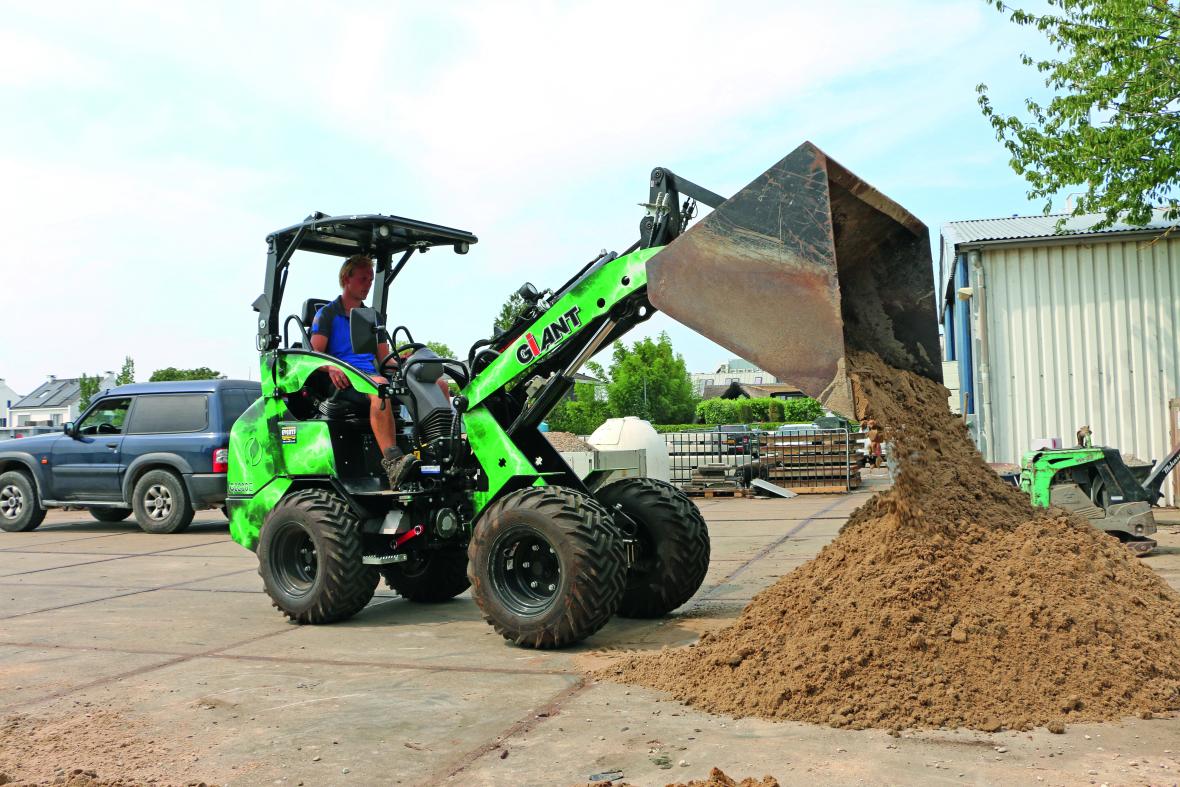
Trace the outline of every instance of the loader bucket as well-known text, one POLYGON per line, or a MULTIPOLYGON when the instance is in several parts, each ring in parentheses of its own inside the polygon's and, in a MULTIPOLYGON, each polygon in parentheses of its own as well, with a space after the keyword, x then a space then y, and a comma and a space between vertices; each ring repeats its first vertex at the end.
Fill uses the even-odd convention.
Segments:
POLYGON ((851 350, 873 351, 891 365, 942 381, 928 228, 915 217, 807 141, 665 247, 647 262, 649 300, 660 310, 845 415, 857 416, 844 359, 851 350))

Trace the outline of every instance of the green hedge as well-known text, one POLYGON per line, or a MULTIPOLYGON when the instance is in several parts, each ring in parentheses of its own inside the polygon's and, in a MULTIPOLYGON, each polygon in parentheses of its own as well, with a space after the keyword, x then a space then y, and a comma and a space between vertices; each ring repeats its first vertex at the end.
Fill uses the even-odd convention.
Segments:
POLYGON ((816 400, 809 398, 781 399, 767 398, 726 400, 722 399, 713 399, 702 401, 697 405, 696 414, 697 421, 702 424, 713 425, 732 423, 775 422, 792 423, 809 423, 823 414, 823 408, 816 400))
MULTIPOLYGON (((667 433, 701 431, 712 431, 713 425, 701 424, 697 424, 653 424, 653 427, 657 432, 662 434, 667 433)), ((760 422, 748 424, 753 428, 764 430, 772 430, 784 424, 784 422, 776 421, 769 422, 760 422)))

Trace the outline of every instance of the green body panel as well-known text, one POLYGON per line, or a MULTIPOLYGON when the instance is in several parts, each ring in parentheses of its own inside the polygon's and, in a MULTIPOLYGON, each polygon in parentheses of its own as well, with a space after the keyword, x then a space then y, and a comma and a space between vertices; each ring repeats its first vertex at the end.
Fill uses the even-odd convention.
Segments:
POLYGON ((543 485, 543 478, 484 406, 464 414, 464 423, 469 444, 487 479, 488 491, 476 491, 473 496, 475 515, 492 502, 507 483, 515 477, 534 476, 533 485, 543 485))
POLYGON ((281 499, 291 484, 291 479, 279 477, 274 479, 268 484, 249 498, 227 498, 230 519, 229 530, 234 541, 247 548, 253 550, 257 543, 262 523, 267 515, 281 499))
POLYGON ((505 352, 477 375, 462 392, 472 408, 488 396, 511 386, 529 373, 533 366, 572 336, 582 331, 593 320, 609 312, 614 305, 647 284, 646 262, 664 247, 655 247, 634 252, 610 261, 574 287, 562 297, 535 323, 529 328, 513 348, 505 352), (578 325, 565 324, 571 329, 551 344, 543 347, 540 354, 522 361, 515 351, 527 342, 525 337, 531 335, 541 344, 547 328, 576 308, 578 325))
MULTIPOLYGON (((302 388, 308 376, 328 363, 325 359, 309 355, 266 353, 261 360, 262 397, 254 402, 233 425, 230 436, 227 499, 231 535, 237 543, 253 549, 265 517, 290 486, 292 477, 335 475, 336 466, 327 423, 320 421, 298 421, 292 417, 282 396, 302 388)), ((376 393, 376 387, 370 379, 340 366, 357 390, 366 393, 376 393)))
POLYGON ((1048 508, 1050 500, 1050 488, 1056 474, 1062 470, 1106 460, 1102 450, 1093 448, 1073 448, 1069 449, 1042 450, 1023 455, 1020 482, 1021 490, 1030 495, 1031 502, 1035 507, 1048 508))

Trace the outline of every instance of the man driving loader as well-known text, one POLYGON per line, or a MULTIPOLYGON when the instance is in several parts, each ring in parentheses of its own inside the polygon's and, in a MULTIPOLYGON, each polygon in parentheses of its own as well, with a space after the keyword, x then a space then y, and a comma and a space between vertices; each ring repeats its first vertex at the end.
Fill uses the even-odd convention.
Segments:
MULTIPOLYGON (((340 269, 338 278, 342 291, 340 296, 318 310, 313 320, 310 341, 313 350, 336 357, 367 373, 374 382, 382 384, 388 381, 377 372, 375 355, 355 353, 349 329, 349 316, 353 308, 363 306, 374 279, 373 261, 368 255, 358 254, 346 259, 340 269)), ((382 465, 389 477, 391 488, 397 489, 413 465, 413 457, 405 454, 396 444, 396 422, 392 406, 375 395, 368 395, 371 427, 382 454, 382 465)), ((326 365, 321 368, 326 371, 337 389, 344 390, 352 387, 345 373, 336 366, 326 365)), ((388 344, 383 342, 378 345, 378 356, 384 358, 390 353, 388 344)))

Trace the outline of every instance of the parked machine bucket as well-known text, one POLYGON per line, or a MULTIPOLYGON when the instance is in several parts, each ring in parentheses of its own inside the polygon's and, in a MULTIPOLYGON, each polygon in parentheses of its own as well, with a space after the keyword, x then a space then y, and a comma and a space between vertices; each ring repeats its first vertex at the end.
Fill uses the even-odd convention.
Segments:
POLYGON ((891 365, 942 381, 932 265, 927 227, 905 209, 873 188, 807 141, 665 247, 648 261, 648 293, 654 307, 817 399, 833 410, 854 418, 857 414, 844 360, 850 351, 872 351, 891 365))

